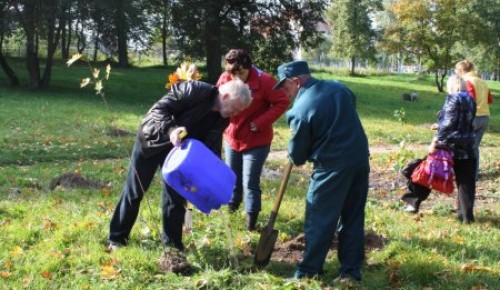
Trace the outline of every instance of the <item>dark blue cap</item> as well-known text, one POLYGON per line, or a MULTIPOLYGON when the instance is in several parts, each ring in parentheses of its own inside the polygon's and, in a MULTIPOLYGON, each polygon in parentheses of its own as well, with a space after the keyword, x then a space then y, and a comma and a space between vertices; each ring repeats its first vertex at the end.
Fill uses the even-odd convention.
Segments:
POLYGON ((279 82, 272 88, 276 90, 280 89, 286 80, 287 78, 291 78, 292 77, 311 73, 309 69, 308 63, 305 61, 294 61, 286 63, 285 63, 278 67, 278 74, 279 82))

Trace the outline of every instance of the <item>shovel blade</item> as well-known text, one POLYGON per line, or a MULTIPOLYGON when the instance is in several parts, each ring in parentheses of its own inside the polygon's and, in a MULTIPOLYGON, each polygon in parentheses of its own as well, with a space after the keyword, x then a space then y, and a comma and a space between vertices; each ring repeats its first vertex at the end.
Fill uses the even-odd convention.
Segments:
POLYGON ((263 267, 267 265, 270 261, 271 256, 278 236, 278 231, 273 229, 270 230, 264 229, 261 233, 260 239, 256 249, 254 260, 254 264, 258 266, 263 267))

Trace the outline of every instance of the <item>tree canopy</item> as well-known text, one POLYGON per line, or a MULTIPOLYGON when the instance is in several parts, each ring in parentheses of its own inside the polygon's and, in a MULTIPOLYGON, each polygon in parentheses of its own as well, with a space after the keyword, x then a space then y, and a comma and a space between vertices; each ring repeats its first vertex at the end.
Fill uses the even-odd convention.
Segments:
POLYGON ((30 88, 44 88, 50 85, 52 63, 58 56, 68 60, 71 53, 92 51, 94 62, 100 57, 115 62, 115 66, 130 67, 131 51, 144 51, 161 45, 163 65, 168 65, 168 51, 180 52, 178 57, 186 60, 206 62, 206 80, 215 83, 221 71, 221 58, 230 48, 243 48, 251 52, 255 65, 271 73, 283 62, 292 60, 296 51, 305 51, 310 55, 324 55, 327 50, 335 60, 349 60, 352 75, 357 64, 374 62, 382 59, 381 55, 398 55, 399 59, 422 63, 426 70, 435 74, 437 87, 441 92, 447 71, 461 58, 470 58, 483 70, 496 73, 497 79, 500 72, 500 8, 497 0, 329 0, 137 0, 132 1, 116 0, 105 1, 93 0, 19 0, 15 1, 0 1, 0 65, 13 85, 19 84, 16 73, 9 65, 4 48, 15 43, 24 49, 30 88), (326 23, 330 26, 326 33, 317 29, 326 23))

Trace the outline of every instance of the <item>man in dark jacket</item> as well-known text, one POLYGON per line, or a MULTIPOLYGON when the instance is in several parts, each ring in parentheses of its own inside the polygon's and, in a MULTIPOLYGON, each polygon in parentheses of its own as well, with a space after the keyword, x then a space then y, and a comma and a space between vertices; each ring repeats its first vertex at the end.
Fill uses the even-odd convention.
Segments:
MULTIPOLYGON (((154 104, 142 120, 131 156, 127 179, 110 223, 109 250, 113 250, 128 243, 128 238, 139 212, 140 202, 151 183, 155 173, 162 165, 167 155, 173 147, 179 145, 181 141, 179 133, 187 130, 187 137, 201 141, 216 154, 220 157, 222 144, 222 133, 229 123, 229 117, 237 114, 249 106, 251 101, 251 93, 247 85, 238 80, 227 83, 219 88, 200 81, 187 81, 175 84, 165 96, 154 104)), ((184 219, 186 200, 163 181, 162 186, 162 220, 163 224, 162 241, 165 245, 171 245, 180 250, 184 249, 182 242, 182 227, 184 219)))

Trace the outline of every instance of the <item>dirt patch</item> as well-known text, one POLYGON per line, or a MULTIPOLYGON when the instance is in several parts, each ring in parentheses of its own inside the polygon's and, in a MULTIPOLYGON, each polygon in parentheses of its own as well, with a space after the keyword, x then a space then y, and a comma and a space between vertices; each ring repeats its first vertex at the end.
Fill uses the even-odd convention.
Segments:
POLYGON ((134 134, 128 131, 122 129, 116 128, 111 128, 107 130, 106 135, 112 137, 123 137, 130 136, 134 135, 134 134))
MULTIPOLYGON (((305 236, 303 233, 286 242, 276 245, 272 254, 271 259, 275 261, 282 262, 294 263, 299 262, 302 258, 302 253, 305 248, 305 236)), ((387 239, 384 237, 375 233, 376 232, 370 231, 365 231, 365 252, 375 250, 379 250, 383 248, 387 243, 387 239)), ((338 245, 338 237, 336 233, 332 242, 331 250, 337 249, 338 245)))
POLYGON ((177 250, 168 248, 163 252, 165 253, 159 258, 159 266, 161 270, 165 272, 182 273, 187 273, 192 269, 188 262, 184 254, 177 250))
POLYGON ((99 180, 88 180, 79 174, 75 173, 66 173, 52 179, 49 186, 50 190, 60 189, 83 188, 93 188, 98 189, 109 188, 110 186, 109 184, 103 181, 99 180))

